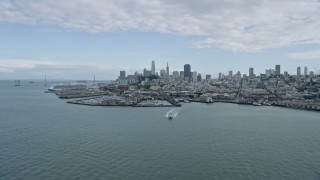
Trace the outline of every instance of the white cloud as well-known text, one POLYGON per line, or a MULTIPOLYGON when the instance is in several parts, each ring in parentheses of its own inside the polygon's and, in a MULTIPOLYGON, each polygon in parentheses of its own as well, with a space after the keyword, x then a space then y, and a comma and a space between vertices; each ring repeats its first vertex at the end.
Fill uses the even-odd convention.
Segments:
POLYGON ((37 67, 35 66, 46 65, 54 65, 55 63, 51 61, 37 60, 25 60, 11 59, 7 59, 1 60, 0 58, 0 68, 4 70, 5 69, 7 69, 9 72, 9 69, 11 69, 10 71, 14 70, 25 69, 31 69, 37 67))
POLYGON ((0 59, 0 70, 1 78, 9 79, 14 78, 37 78, 35 79, 43 78, 43 75, 46 74, 52 78, 59 79, 59 78, 64 79, 68 77, 72 77, 75 79, 88 79, 95 75, 101 78, 106 78, 106 77, 115 79, 119 74, 119 70, 125 70, 128 72, 132 73, 137 70, 128 68, 124 69, 120 67, 114 67, 101 65, 89 64, 91 63, 83 64, 72 64, 59 61, 48 60, 28 59, 0 59), (28 77, 24 76, 28 73, 28 77))
POLYGON ((108 67, 99 65, 87 64, 78 64, 76 65, 72 64, 68 64, 63 62, 48 60, 43 60, 23 59, 0 59, 0 68, 4 71, 5 68, 7 72, 12 72, 20 70, 33 69, 35 69, 39 67, 44 67, 48 69, 83 69, 85 68, 89 70, 106 71, 113 71, 117 70, 118 72, 118 69, 108 67))
POLYGON ((294 59, 299 59, 303 60, 312 59, 320 59, 320 50, 317 50, 315 51, 302 52, 294 53, 287 54, 287 57, 294 59))
POLYGON ((218 0, 203 0, 199 1, 189 0, 180 1, 176 0, 123 0, 119 1, 115 0, 41 0, 16 1, 6 0, 0 1, 0 22, 22 23, 33 24, 50 24, 58 26, 68 30, 75 30, 91 32, 108 32, 132 30, 177 34, 178 35, 200 35, 204 39, 193 43, 194 46, 200 48, 219 48, 234 51, 244 51, 253 52, 260 51, 265 49, 283 47, 295 44, 320 43, 320 35, 318 31, 320 28, 320 10, 320 2, 315 0, 258 0, 226 0, 222 1, 218 0))

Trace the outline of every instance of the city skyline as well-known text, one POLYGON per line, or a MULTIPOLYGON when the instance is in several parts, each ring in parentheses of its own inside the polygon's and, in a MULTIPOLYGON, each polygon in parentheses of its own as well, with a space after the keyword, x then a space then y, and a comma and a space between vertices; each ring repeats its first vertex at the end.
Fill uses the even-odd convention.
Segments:
POLYGON ((43 79, 46 73, 48 79, 91 79, 95 75, 97 80, 113 80, 117 78, 121 69, 132 75, 136 71, 143 72, 143 68, 149 67, 152 61, 156 62, 156 71, 166 70, 167 61, 170 66, 170 75, 174 71, 180 71, 184 69, 183 64, 190 64, 192 69, 203 75, 210 74, 212 78, 217 78, 220 72, 226 74, 230 71, 248 74, 248 68, 253 67, 256 74, 265 73, 265 69, 274 69, 277 64, 281 66, 281 72, 285 70, 290 74, 296 74, 297 67, 301 66, 304 75, 304 67, 307 66, 309 71, 319 74, 320 66, 320 36, 318 31, 320 24, 317 20, 320 16, 319 10, 320 2, 299 0, 293 2, 288 0, 263 2, 249 1, 240 1, 231 3, 226 1, 168 1, 164 0, 123 2, 111 1, 68 1, 68 3, 59 0, 54 2, 49 0, 40 1, 30 0, 29 2, 5 0, 0 2, 0 37, 2 41, 0 45, 0 79, 43 79))
MULTIPOLYGON (((191 64, 184 64, 183 71, 173 70, 169 72, 169 67, 168 62, 166 69, 161 68, 157 72, 155 65, 155 61, 151 61, 151 71, 144 67, 143 73, 137 71, 127 77, 128 82, 136 83, 138 76, 151 77, 149 76, 155 75, 161 78, 173 81, 184 81, 190 83, 194 83, 198 81, 206 80, 219 79, 223 79, 228 78, 226 79, 234 78, 239 79, 244 78, 244 79, 248 78, 253 79, 257 77, 263 78, 268 77, 283 77, 288 78, 289 76, 294 77, 301 77, 301 68, 299 65, 296 69, 296 73, 290 73, 285 69, 281 70, 281 65, 278 64, 274 65, 274 68, 265 69, 265 72, 255 72, 253 67, 249 67, 247 72, 240 72, 239 70, 233 75, 233 70, 229 70, 227 74, 220 72, 217 77, 212 77, 212 74, 208 73, 204 74, 203 80, 201 74, 196 71, 191 71, 191 64)), ((304 68, 303 76, 312 78, 316 75, 314 71, 308 71, 308 67, 306 65, 304 68)), ((122 70, 118 79, 118 84, 127 85, 131 83, 122 83, 121 79, 124 79, 122 75, 126 71, 122 70)))

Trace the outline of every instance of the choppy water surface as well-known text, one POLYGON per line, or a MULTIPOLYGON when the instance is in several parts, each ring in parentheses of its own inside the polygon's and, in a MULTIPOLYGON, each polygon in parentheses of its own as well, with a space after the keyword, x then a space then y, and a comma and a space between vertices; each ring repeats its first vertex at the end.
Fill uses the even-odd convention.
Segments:
POLYGON ((170 108, 95 107, 68 104, 54 95, 44 93, 45 87, 39 81, 32 84, 21 82, 21 87, 14 87, 12 81, 0 81, 0 179, 144 179, 320 179, 320 114, 316 112, 288 109, 276 107, 258 107, 241 105, 216 103, 211 105, 195 103, 183 104, 177 117, 172 120, 163 117, 170 108))

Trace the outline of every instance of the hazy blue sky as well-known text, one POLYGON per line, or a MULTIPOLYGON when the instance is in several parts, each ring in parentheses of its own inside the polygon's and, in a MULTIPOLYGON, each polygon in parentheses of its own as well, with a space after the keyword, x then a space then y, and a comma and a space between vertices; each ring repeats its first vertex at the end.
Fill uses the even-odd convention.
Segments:
POLYGON ((106 80, 115 79, 119 74, 119 70, 126 70, 128 74, 137 71, 142 72, 143 68, 151 69, 151 60, 156 61, 156 70, 164 69, 168 61, 171 70, 182 70, 185 63, 191 64, 191 70, 216 77, 219 72, 226 73, 230 70, 248 74, 249 67, 253 67, 256 73, 264 73, 267 68, 274 68, 275 64, 281 64, 281 71, 287 70, 291 74, 295 74, 297 66, 307 67, 319 74, 320 66, 320 0, 314 0, 145 0, 0 0, 0 79, 43 79, 45 73, 49 79, 92 79, 94 74, 98 80, 106 80))

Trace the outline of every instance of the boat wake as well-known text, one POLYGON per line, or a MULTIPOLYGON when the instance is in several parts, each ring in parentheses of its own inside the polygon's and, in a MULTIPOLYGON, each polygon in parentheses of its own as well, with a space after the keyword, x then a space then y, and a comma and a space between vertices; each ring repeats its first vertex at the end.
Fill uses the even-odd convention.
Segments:
POLYGON ((178 113, 179 115, 179 110, 175 108, 170 110, 166 113, 165 117, 169 119, 173 119, 173 118, 177 117, 178 113))

